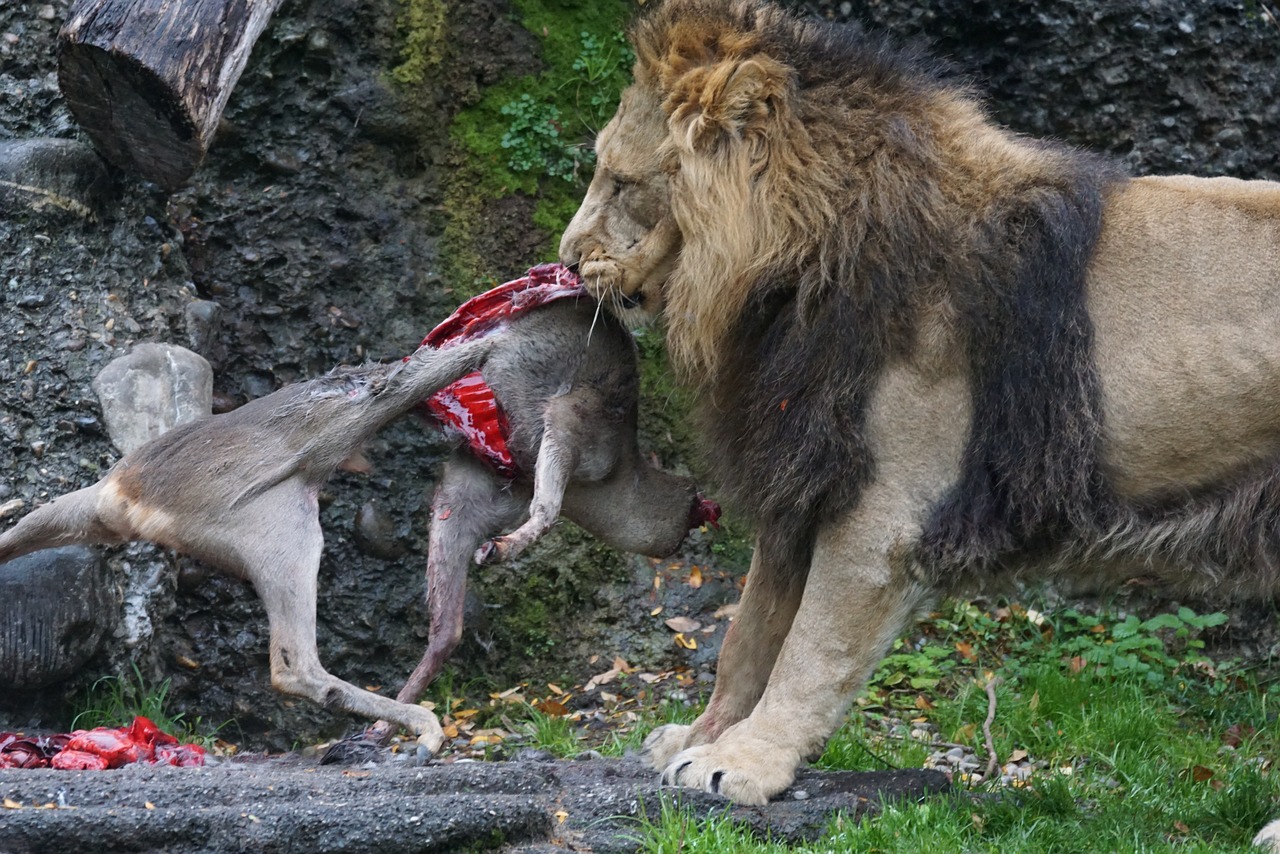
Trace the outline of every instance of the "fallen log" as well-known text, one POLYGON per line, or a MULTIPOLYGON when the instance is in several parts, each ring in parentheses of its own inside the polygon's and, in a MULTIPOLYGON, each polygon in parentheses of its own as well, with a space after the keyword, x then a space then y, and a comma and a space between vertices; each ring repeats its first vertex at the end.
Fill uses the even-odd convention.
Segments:
POLYGON ((202 162, 232 91, 249 58, 252 47, 283 0, 76 0, 59 35, 59 85, 75 118, 109 162, 171 191, 181 186, 202 162))

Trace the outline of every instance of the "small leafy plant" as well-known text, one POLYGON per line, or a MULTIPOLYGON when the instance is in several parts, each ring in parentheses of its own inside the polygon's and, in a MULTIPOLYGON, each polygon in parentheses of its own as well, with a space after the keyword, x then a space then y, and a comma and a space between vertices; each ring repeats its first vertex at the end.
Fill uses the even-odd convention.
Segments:
POLYGON ((573 147, 569 146, 561 135, 562 123, 559 110, 554 104, 537 101, 527 93, 501 107, 501 114, 510 118, 510 124, 501 139, 501 146, 508 151, 508 166, 518 172, 535 172, 573 182, 580 164, 573 147))
POLYGON ((603 37, 584 31, 580 33, 581 51, 572 63, 570 75, 558 88, 572 91, 573 118, 566 118, 553 100, 536 98, 527 92, 501 106, 500 113, 510 121, 501 139, 501 147, 507 151, 507 165, 513 172, 538 174, 574 183, 590 175, 594 165, 594 150, 582 141, 587 135, 596 131, 607 121, 617 104, 618 93, 624 85, 633 55, 621 33, 603 37))
POLYGON ((1228 617, 1220 612, 1201 616, 1183 606, 1176 614, 1165 613, 1142 621, 1132 614, 1108 627, 1103 620, 1073 611, 1066 611, 1060 617, 1062 625, 1074 623, 1074 631, 1061 643, 1062 653, 1070 655, 1073 667, 1095 667, 1099 673, 1115 675, 1126 674, 1138 675, 1155 684, 1162 684, 1183 666, 1205 660, 1200 651, 1205 645, 1199 636, 1205 629, 1224 624, 1228 617))

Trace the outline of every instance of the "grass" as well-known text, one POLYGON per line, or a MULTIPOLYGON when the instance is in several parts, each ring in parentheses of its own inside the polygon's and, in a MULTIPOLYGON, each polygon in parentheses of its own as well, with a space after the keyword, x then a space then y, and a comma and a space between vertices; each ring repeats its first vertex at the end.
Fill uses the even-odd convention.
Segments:
POLYGON ((186 743, 196 743, 208 749, 214 748, 219 732, 227 724, 211 725, 198 717, 190 721, 181 713, 172 713, 169 708, 170 679, 154 682, 145 678, 135 662, 132 667, 132 674, 121 677, 109 676, 98 679, 78 701, 79 712, 73 717, 72 729, 85 729, 128 726, 137 716, 148 718, 163 731, 186 743))
MULTIPOLYGON (((1066 610, 1051 616, 1015 606, 987 610, 958 601, 920 625, 885 659, 846 724, 832 737, 818 766, 831 769, 921 768, 933 753, 952 744, 967 745, 987 760, 981 725, 988 712, 987 681, 998 676, 993 742, 999 758, 1022 750, 1035 770, 1022 787, 958 779, 952 795, 922 803, 886 804, 879 815, 856 823, 836 814, 821 839, 798 847, 758 838, 723 814, 695 814, 665 802, 658 818, 637 824, 637 849, 649 852, 819 852, 832 851, 939 852, 1249 852, 1251 835, 1280 812, 1280 778, 1271 765, 1280 751, 1280 684, 1232 662, 1212 662, 1203 655, 1202 633, 1223 621, 1222 615, 1198 615, 1186 609, 1149 619, 1066 610)), ((559 756, 573 756, 590 744, 580 722, 529 708, 521 735, 559 756)), ((653 707, 626 735, 596 748, 608 754, 633 749, 653 725, 697 713, 678 704, 653 707)))

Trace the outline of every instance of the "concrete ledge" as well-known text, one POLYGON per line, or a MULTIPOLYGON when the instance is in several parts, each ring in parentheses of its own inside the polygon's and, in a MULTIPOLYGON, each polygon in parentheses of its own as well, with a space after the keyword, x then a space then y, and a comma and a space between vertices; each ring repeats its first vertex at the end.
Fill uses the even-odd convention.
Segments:
POLYGON ((950 789, 946 776, 936 771, 856 772, 803 771, 793 788, 764 808, 734 806, 716 795, 659 787, 656 774, 637 760, 470 762, 413 767, 402 761, 352 768, 323 766, 295 757, 268 759, 246 757, 199 769, 132 766, 109 772, 0 771, 0 793, 14 806, 0 810, 0 853, 13 854, 99 852, 108 850, 210 852, 250 851, 301 852, 494 850, 526 853, 558 850, 634 851, 640 813, 656 818, 664 801, 676 801, 709 815, 726 813, 776 840, 800 841, 817 837, 836 810, 854 818, 876 811, 882 799, 921 799, 950 789))

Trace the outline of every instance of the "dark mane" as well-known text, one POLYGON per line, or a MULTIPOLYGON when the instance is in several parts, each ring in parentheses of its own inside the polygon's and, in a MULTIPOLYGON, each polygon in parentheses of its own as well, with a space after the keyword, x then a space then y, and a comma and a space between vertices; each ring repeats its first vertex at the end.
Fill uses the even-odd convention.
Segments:
POLYGON ((807 556, 815 527, 851 509, 875 474, 875 462, 864 440, 870 394, 889 361, 912 348, 920 306, 940 295, 955 307, 976 403, 959 482, 930 515, 917 555, 927 571, 938 576, 995 571, 1013 554, 1078 535, 1093 537, 1107 526, 1111 507, 1096 460, 1102 411, 1085 296, 1085 271, 1099 236, 1105 195, 1122 177, 1109 162, 1061 146, 1019 142, 1019 154, 1038 168, 1011 180, 968 211, 952 200, 966 196, 946 167, 946 138, 928 133, 927 99, 945 87, 967 93, 922 56, 858 29, 779 18, 790 29, 763 34, 763 42, 783 46, 801 84, 848 89, 866 102, 868 135, 891 140, 894 150, 851 165, 850 181, 888 188, 897 198, 849 199, 848 215, 862 217, 859 240, 838 234, 822 245, 840 250, 839 281, 822 280, 816 258, 797 269, 770 271, 740 321, 729 358, 710 386, 704 420, 715 472, 758 527, 762 542, 793 543, 797 559, 807 556), (930 279, 942 281, 942 293, 922 293, 930 279))

